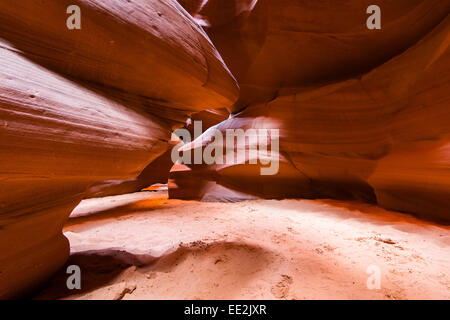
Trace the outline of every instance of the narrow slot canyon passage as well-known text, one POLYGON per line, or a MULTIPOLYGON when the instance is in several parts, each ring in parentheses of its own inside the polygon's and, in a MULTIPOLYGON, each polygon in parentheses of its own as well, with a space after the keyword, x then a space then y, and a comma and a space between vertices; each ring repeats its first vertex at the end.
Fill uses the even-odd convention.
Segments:
POLYGON ((174 300, 375 300, 450 299, 450 0, 31 0, 9 1, 0 1, 0 300, 174 300))

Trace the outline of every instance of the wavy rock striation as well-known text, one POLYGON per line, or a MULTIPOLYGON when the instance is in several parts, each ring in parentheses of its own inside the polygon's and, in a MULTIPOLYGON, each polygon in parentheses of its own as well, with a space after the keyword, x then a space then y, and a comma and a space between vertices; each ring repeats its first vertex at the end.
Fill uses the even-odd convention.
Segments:
MULTIPOLYGON (((10 298, 25 294, 43 282, 65 262, 69 253, 69 245, 61 230, 69 214, 82 198, 131 191, 165 179, 170 165, 171 131, 184 125, 192 133, 194 120, 203 120, 203 130, 210 126, 224 133, 229 129, 278 129, 280 134, 279 150, 260 156, 256 160, 280 159, 277 175, 261 176, 262 164, 250 164, 256 154, 249 153, 235 164, 191 165, 176 164, 170 172, 169 193, 172 198, 230 201, 257 198, 358 198, 394 210, 409 212, 427 218, 450 221, 450 24, 448 0, 379 0, 377 4, 382 8, 382 30, 368 30, 365 23, 368 0, 331 1, 261 0, 165 0, 157 1, 135 0, 24 0, 0 2, 0 298, 10 298), (83 21, 81 30, 69 30, 66 26, 68 5, 79 5, 83 21)), ((198 139, 182 147, 185 152, 208 148, 214 140, 209 129, 198 139)))
POLYGON ((119 0, 39 1, 25 0, 18 2, 0 2, 0 253, 0 298, 8 298, 22 295, 43 281, 64 263, 69 253, 68 243, 61 231, 64 223, 72 210, 84 196, 86 189, 97 181, 115 179, 131 179, 137 176, 147 165, 166 151, 172 128, 182 125, 190 113, 210 108, 229 108, 237 98, 238 86, 207 36, 175 0, 151 1, 138 0, 131 2, 119 0), (82 17, 82 30, 67 30, 66 25, 66 8, 73 4, 80 5, 82 17))
MULTIPOLYGON (((276 176, 260 176, 259 165, 249 164, 250 155, 237 164, 211 165, 178 165, 172 169, 170 183, 170 197, 230 201, 257 198, 307 197, 356 198, 375 203, 386 208, 413 213, 422 217, 444 221, 450 221, 450 161, 449 157, 450 109, 450 68, 450 21, 448 16, 450 1, 396 1, 394 5, 383 1, 383 29, 379 31, 364 30, 365 24, 355 12, 365 13, 364 1, 348 1, 344 10, 337 11, 336 4, 318 10, 320 5, 285 1, 258 1, 251 10, 243 9, 245 1, 229 1, 236 11, 231 18, 215 23, 219 2, 209 1, 202 7, 191 7, 194 17, 202 21, 240 83, 242 89, 240 106, 249 105, 243 110, 215 127, 225 135, 227 129, 250 129, 271 128, 280 130, 280 149, 279 153, 280 169, 276 176), (247 61, 239 60, 234 39, 245 39, 247 61), (252 21, 266 28, 266 38, 257 44, 258 27, 252 21), (270 94, 264 95, 266 89, 270 94)), ((186 151, 211 145, 211 132, 207 132, 199 139, 184 147, 186 151)))
POLYGON ((180 2, 206 30, 232 72, 239 82, 241 89, 241 97, 238 104, 241 108, 253 103, 269 101, 278 95, 281 88, 304 86, 338 81, 361 75, 380 65, 413 45, 443 20, 450 10, 449 1, 433 0, 401 0, 397 1, 381 0, 375 2, 382 9, 382 30, 368 30, 366 26, 366 8, 375 3, 371 0, 325 1, 269 0, 182 0, 180 2))

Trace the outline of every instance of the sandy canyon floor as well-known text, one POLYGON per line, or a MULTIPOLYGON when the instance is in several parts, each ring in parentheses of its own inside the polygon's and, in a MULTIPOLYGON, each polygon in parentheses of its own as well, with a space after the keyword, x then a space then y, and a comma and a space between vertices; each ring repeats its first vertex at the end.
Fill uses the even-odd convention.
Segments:
POLYGON ((236 203, 206 203, 191 201, 169 200, 165 191, 130 194, 83 201, 73 212, 63 232, 71 243, 71 256, 67 264, 80 266, 82 274, 82 290, 68 290, 66 286, 66 265, 35 298, 42 299, 314 299, 450 299, 450 227, 435 224, 359 202, 326 200, 261 200, 236 203), (381 272, 381 289, 368 289, 367 281, 371 274, 367 273, 369 266, 381 272))

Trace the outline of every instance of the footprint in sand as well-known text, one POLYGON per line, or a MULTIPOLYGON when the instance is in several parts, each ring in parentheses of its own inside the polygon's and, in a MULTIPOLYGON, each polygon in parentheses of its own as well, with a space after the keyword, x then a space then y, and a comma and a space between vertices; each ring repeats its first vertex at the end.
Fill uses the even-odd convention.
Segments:
POLYGON ((291 276, 287 275, 281 275, 281 280, 275 285, 271 288, 271 291, 274 296, 278 299, 284 299, 286 298, 290 288, 290 286, 293 282, 293 280, 291 276))

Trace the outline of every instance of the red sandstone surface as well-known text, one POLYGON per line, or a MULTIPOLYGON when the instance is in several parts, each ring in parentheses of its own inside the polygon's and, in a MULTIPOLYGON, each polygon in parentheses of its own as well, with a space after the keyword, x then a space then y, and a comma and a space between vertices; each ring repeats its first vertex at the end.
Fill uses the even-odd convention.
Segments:
MULTIPOLYGON (((145 219, 144 226, 158 230, 166 212, 172 216, 160 244, 154 243, 152 231, 146 231, 145 251, 152 247, 175 248, 174 256, 159 254, 157 262, 146 271, 172 270, 153 284, 162 290, 152 297, 144 291, 149 284, 135 268, 124 276, 119 269, 110 273, 143 284, 119 290, 120 299, 135 291, 140 298, 388 298, 448 298, 448 230, 440 226, 422 227, 435 222, 448 224, 450 216, 450 0, 377 0, 382 10, 382 30, 366 29, 366 9, 374 1, 362 0, 334 1, 258 0, 134 0, 0 1, 0 298, 15 298, 34 293, 70 259, 90 264, 83 251, 129 248, 123 243, 96 247, 94 243, 124 231, 116 215, 110 216, 119 229, 113 231, 105 224, 105 234, 94 235, 83 229, 73 235, 73 215, 63 234, 69 215, 83 199, 135 192, 156 183, 168 183, 170 200, 161 200, 160 220, 145 219), (300 237, 286 237, 287 246, 273 247, 258 232, 251 234, 252 243, 238 238, 250 230, 240 230, 245 221, 235 216, 244 210, 260 210, 263 218, 253 226, 263 233, 273 223, 279 228, 270 235, 279 238, 286 228, 302 233, 310 227, 326 234, 330 223, 352 223, 335 231, 332 246, 338 247, 335 259, 349 259, 375 244, 385 229, 368 227, 381 219, 383 224, 430 231, 413 236, 388 230, 389 235, 412 255, 433 260, 433 280, 414 290, 415 281, 428 281, 423 278, 394 277, 387 292, 375 294, 354 290, 328 297, 324 292, 336 292, 330 283, 321 291, 300 294, 304 288, 296 280, 320 261, 314 258, 300 271, 276 256, 293 249, 300 237), (172 130, 183 127, 192 132, 195 120, 202 120, 204 130, 213 126, 222 133, 229 129, 278 129, 280 134, 279 151, 270 155, 281 159, 277 175, 260 176, 261 164, 249 164, 250 156, 235 164, 172 164, 172 130), (231 272, 242 262, 257 260, 274 262, 269 269, 260 271, 274 276, 268 283, 260 284, 257 276, 246 274, 240 276, 253 279, 245 291, 199 289, 175 296, 174 279, 184 272, 205 272, 211 256, 221 256, 229 249, 233 262, 220 272, 231 272), (215 229, 215 220, 207 219, 197 228, 210 227, 203 235, 196 230, 196 209, 202 217, 211 209, 220 210, 227 234, 237 232, 231 239, 210 236, 215 229), (365 202, 371 217, 364 220, 364 210, 342 210, 331 205, 318 216, 305 217, 304 205, 313 207, 327 201, 348 207, 355 200, 365 202), (78 4, 82 13, 82 30, 66 29, 66 7, 78 4), (170 259, 181 256, 200 264, 199 269, 174 268, 170 259), (180 243, 207 243, 197 257, 180 243), (183 225, 195 235, 190 240, 172 231, 183 225), (251 203, 206 204, 197 200, 222 202, 253 200, 257 208, 251 203), (358 229, 365 240, 350 244, 342 239, 357 238, 358 229), (337 214, 351 215, 351 221, 337 219, 337 214), (281 275, 270 272, 281 266, 287 270, 281 275), (300 221, 293 221, 292 212, 301 212, 300 221), (192 220, 177 219, 184 210, 192 220), (430 241, 430 246, 420 246, 420 240, 430 241), (179 199, 196 200, 187 205, 179 199), (263 209, 275 203, 274 209, 263 209)), ((381 242, 394 272, 405 262, 425 271, 425 264, 381 242)), ((90 199, 95 227, 101 229, 104 200, 90 199)), ((212 141, 208 130, 200 138, 183 146, 185 151, 207 148, 212 141)), ((140 242, 143 234, 123 235, 130 247, 140 242)), ((142 218, 125 206, 124 213, 134 222, 142 218)), ((90 292, 93 298, 116 298, 116 287, 112 296, 90 292)), ((323 251, 318 242, 299 249, 323 251)), ((324 266, 324 275, 341 274, 324 266)), ((353 262, 362 267, 370 257, 353 262)), ((210 280, 221 275, 211 271, 210 280)), ((344 269, 353 274, 356 269, 344 269)))

